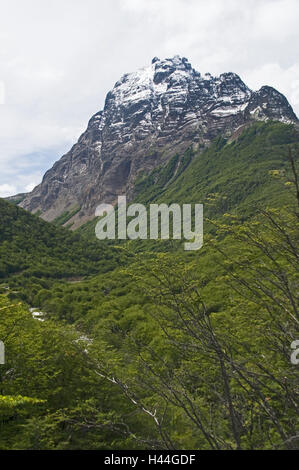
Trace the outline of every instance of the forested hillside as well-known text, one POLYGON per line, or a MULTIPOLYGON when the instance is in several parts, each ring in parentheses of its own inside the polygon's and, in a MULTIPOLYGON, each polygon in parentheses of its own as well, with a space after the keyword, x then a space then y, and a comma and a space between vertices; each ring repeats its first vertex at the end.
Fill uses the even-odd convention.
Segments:
MULTIPOLYGON (((140 202, 144 204, 157 203, 179 203, 204 204, 205 218, 220 219, 227 212, 234 212, 240 218, 245 219, 253 215, 258 205, 262 207, 267 206, 278 207, 289 201, 290 188, 281 184, 282 176, 287 183, 287 176, 291 170, 288 158, 289 145, 292 144, 298 147, 299 139, 299 129, 293 125, 287 126, 276 121, 266 123, 253 123, 238 132, 230 139, 218 138, 205 150, 199 153, 190 149, 182 155, 178 154, 171 159, 166 166, 158 168, 148 175, 140 176, 134 188, 135 195, 134 202, 140 202)), ((94 238, 95 220, 80 228, 79 232, 87 234, 90 238, 94 238)), ((208 223, 205 230, 211 229, 208 223)), ((150 243, 143 244, 145 249, 150 243)))
POLYGON ((255 205, 262 204, 280 206, 287 197, 287 193, 283 192, 278 180, 272 177, 286 174, 290 169, 288 158, 288 152, 289 144, 299 144, 299 129, 276 122, 271 123, 255 123, 228 139, 220 138, 216 139, 210 147, 200 154, 190 151, 183 156, 177 167, 170 162, 166 168, 152 173, 139 181, 135 189, 138 201, 161 201, 168 203, 174 202, 195 203, 200 202, 204 204, 209 217, 219 217, 227 211, 233 210, 244 216, 251 214, 255 205), (185 169, 191 159, 189 166, 185 169))
POLYGON ((218 139, 201 154, 191 151, 174 157, 167 165, 139 179, 135 188, 136 201, 147 203, 154 202, 203 203, 205 212, 205 246, 198 252, 187 253, 170 242, 119 243, 117 247, 93 239, 94 222, 74 233, 44 222, 1 200, 1 223, 0 242, 2 286, 10 286, 0 298, 0 337, 6 344, 7 362, 0 370, 0 449, 293 449, 299 447, 298 432, 299 368, 291 363, 291 342, 298 338, 298 247, 299 237, 298 132, 294 127, 276 123, 258 123, 230 140, 218 139), (43 314, 43 322, 32 318, 28 307, 37 307, 43 314))
POLYGON ((90 241, 85 240, 82 236, 46 222, 18 207, 0 198, 0 218, 1 222, 0 241, 0 285, 14 287, 26 291, 33 288, 34 284, 46 286, 50 286, 54 280, 70 280, 80 279, 101 272, 107 272, 122 264, 119 253, 112 248, 100 244, 97 239, 90 241))

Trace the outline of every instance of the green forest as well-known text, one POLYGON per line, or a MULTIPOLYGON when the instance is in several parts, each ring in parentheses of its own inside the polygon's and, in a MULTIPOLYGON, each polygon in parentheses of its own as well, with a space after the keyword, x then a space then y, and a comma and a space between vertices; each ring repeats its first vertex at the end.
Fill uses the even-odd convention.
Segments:
POLYGON ((299 449, 299 366, 291 362, 292 343, 299 339, 298 291, 299 279, 299 177, 298 173, 299 133, 297 126, 271 122, 254 123, 233 139, 217 138, 210 147, 201 151, 192 149, 175 156, 165 165, 137 179, 134 190, 134 202, 151 203, 202 203, 204 207, 204 245, 200 251, 185 252, 181 241, 99 241, 94 234, 96 219, 73 231, 63 226, 69 218, 65 215, 51 224, 5 200, 0 200, 0 340, 4 342, 6 361, 0 368, 0 450, 109 450, 146 449, 193 450, 272 450, 299 449))

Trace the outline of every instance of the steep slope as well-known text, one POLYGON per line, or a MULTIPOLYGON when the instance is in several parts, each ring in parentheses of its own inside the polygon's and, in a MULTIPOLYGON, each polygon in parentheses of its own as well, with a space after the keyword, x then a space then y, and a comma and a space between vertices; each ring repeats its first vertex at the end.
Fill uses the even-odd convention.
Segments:
MULTIPOLYGON (((96 359, 90 363, 94 371, 100 366, 100 392, 106 383, 121 391, 133 409, 122 413, 122 423, 147 437, 152 434, 148 414, 140 404, 146 403, 153 415, 163 420, 163 427, 171 438, 171 449, 211 449, 195 419, 189 419, 190 409, 205 420, 205 427, 219 438, 219 449, 234 449, 232 427, 229 423, 227 393, 234 397, 233 407, 241 425, 241 446, 245 449, 274 449, 287 447, 285 442, 291 442, 291 448, 298 448, 296 413, 298 369, 290 363, 290 338, 298 338, 298 296, 296 290, 298 283, 298 229, 298 218, 289 201, 288 187, 296 196, 295 185, 284 185, 288 179, 286 159, 288 148, 298 146, 298 133, 293 127, 277 123, 257 123, 230 143, 221 138, 217 139, 208 150, 194 158, 185 171, 176 177, 171 162, 138 183, 141 200, 186 201, 211 203, 210 214, 216 216, 223 214, 228 207, 238 211, 239 217, 227 217, 226 224, 221 223, 212 240, 206 237, 203 249, 192 253, 174 250, 170 253, 141 253, 127 270, 119 270, 74 284, 66 283, 49 290, 38 290, 31 301, 51 318, 72 323, 93 341, 88 354, 96 359), (243 219, 243 208, 248 203, 262 202, 264 207, 275 204, 280 210, 268 211, 268 216, 243 219)), ((81 433, 81 448, 87 448, 90 424, 102 431, 104 417, 92 388, 87 406, 81 413, 81 403, 75 419, 73 409, 66 429, 70 432, 69 422, 88 424, 87 432, 81 433)), ((124 408, 120 396, 114 397, 109 389, 101 400, 111 412, 109 419, 124 408)), ((42 445, 49 440, 47 420, 42 445)), ((64 408, 59 424, 65 422, 68 411, 64 408)), ((62 442, 68 449, 73 443, 73 439, 62 442)))
MULTIPOLYGON (((135 186, 136 200, 145 202, 162 201, 169 204, 173 202, 184 203, 203 203, 210 215, 215 217, 220 216, 226 211, 238 210, 240 217, 245 208, 254 211, 257 205, 261 204, 279 207, 286 202, 288 195, 288 186, 284 185, 291 168, 288 158, 288 150, 299 145, 299 130, 294 126, 271 121, 266 123, 255 123, 234 138, 230 139, 219 138, 215 139, 210 147, 200 154, 195 154, 190 164, 184 171, 172 170, 170 164, 166 167, 154 170, 151 174, 139 180, 135 186), (168 167, 169 174, 165 176, 168 167)), ((178 160, 184 162, 193 151, 189 150, 178 160)))
POLYGON ((40 279, 62 279, 104 272, 114 268, 120 262, 119 257, 112 248, 106 247, 97 242, 87 242, 84 238, 65 229, 48 223, 12 204, 0 199, 0 218, 1 222, 0 235, 0 282, 18 282, 23 288, 28 280, 32 283, 34 278, 40 279))
POLYGON ((296 214, 288 203, 289 195, 287 154, 289 147, 298 148, 299 136, 295 126, 270 122, 256 123, 227 140, 219 136, 205 152, 194 153, 190 150, 172 157, 167 164, 138 180, 134 191, 143 202, 204 202, 211 216, 221 217, 226 210, 235 210, 240 216, 236 219, 228 217, 227 223, 200 251, 189 253, 174 249, 171 253, 141 253, 128 269, 115 269, 81 281, 46 284, 41 277, 91 273, 109 264, 111 251, 105 246, 105 256, 97 243, 88 245, 78 235, 44 222, 20 209, 0 200, 0 259, 9 262, 12 275, 23 276, 15 294, 42 310, 47 321, 37 322, 30 317, 26 306, 12 304, 6 297, 0 296, 0 338, 7 338, 8 361, 3 370, 2 391, 11 407, 5 410, 0 442, 0 448, 51 450, 92 449, 164 449, 155 420, 149 419, 148 410, 161 423, 171 442, 170 449, 215 449, 205 435, 217 436, 217 449, 230 450, 238 447, 234 442, 234 429, 229 420, 227 393, 234 398, 232 406, 240 424, 241 449, 298 449, 297 429, 298 371, 290 362, 290 339, 298 335, 297 311, 298 236, 296 214), (249 218, 244 222, 242 214, 249 203, 253 207, 256 202, 281 208, 270 212, 274 218, 249 218), (12 407, 20 395, 47 400, 34 408, 12 407), (205 426, 198 425, 198 416, 203 417, 205 426))
MULTIPOLYGON (((289 147, 299 147, 299 131, 297 126, 272 122, 257 122, 228 139, 217 137, 208 148, 202 152, 195 152, 190 148, 184 152, 175 154, 168 163, 137 179, 133 191, 133 201, 145 204, 156 203, 193 203, 204 203, 205 218, 219 219, 227 212, 236 212, 241 219, 254 215, 257 206, 263 206, 280 207, 288 202, 290 195, 287 183, 290 170, 290 164, 288 158, 289 147)), ((92 220, 78 229, 88 235, 91 240, 95 237, 94 228, 97 220, 92 220)), ((156 245, 148 240, 145 244, 137 240, 137 244, 147 249, 153 249, 156 245)), ((168 245, 164 241, 164 248, 168 245)), ((206 224, 205 231, 209 230, 206 224)))
POLYGON ((29 194, 20 205, 31 212, 39 212, 45 220, 52 221, 61 216, 64 222, 73 223, 74 229, 93 217, 96 206, 100 203, 115 203, 118 194, 126 194, 131 198, 135 180, 141 174, 146 174, 167 161, 177 152, 184 152, 191 144, 195 150, 206 148, 217 135, 228 136, 245 124, 253 120, 278 120, 285 123, 297 122, 297 118, 285 97, 271 87, 263 87, 257 92, 251 91, 235 73, 226 73, 214 78, 210 74, 202 75, 193 68, 186 58, 176 56, 171 59, 160 60, 154 57, 151 65, 134 73, 124 75, 107 95, 104 110, 99 112, 92 117, 85 132, 80 138, 77 144, 52 167, 45 175, 42 183, 29 194))

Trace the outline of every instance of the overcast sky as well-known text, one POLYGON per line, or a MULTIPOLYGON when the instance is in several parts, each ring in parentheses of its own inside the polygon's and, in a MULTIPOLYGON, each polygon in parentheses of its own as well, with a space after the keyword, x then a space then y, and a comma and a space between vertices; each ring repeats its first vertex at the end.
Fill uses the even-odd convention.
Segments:
POLYGON ((187 57, 193 66, 202 73, 210 72, 214 75, 231 71, 236 72, 254 90, 266 84, 274 87, 286 95, 295 111, 299 116, 299 0, 46 0, 0 0, 0 103, 0 197, 30 190, 40 182, 45 171, 73 145, 84 130, 90 117, 102 108, 106 94, 123 74, 149 64, 154 56, 161 58, 170 57, 177 54, 187 57))

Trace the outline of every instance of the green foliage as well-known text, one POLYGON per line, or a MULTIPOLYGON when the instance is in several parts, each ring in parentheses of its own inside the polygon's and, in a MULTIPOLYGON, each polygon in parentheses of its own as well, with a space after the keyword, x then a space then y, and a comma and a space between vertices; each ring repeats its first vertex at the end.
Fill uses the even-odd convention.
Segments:
MULTIPOLYGON (((143 181, 143 185, 138 194, 137 200, 144 203, 151 201, 169 203, 204 203, 206 216, 216 218, 228 211, 236 211, 240 217, 252 216, 255 206, 265 204, 279 207, 284 202, 289 201, 287 189, 282 187, 279 181, 274 181, 270 174, 271 170, 287 171, 289 167, 288 158, 288 147, 290 143, 299 144, 299 135, 295 127, 274 122, 272 123, 256 123, 240 135, 238 139, 230 143, 222 139, 218 139, 207 149, 202 153, 194 156, 192 162, 173 182, 169 177, 168 184, 163 186, 163 191, 157 191, 154 198, 152 194, 156 189, 150 184, 153 178, 153 174, 143 181)), ((185 154, 190 157, 190 150, 185 154)))
POLYGON ((0 282, 2 279, 2 288, 10 287, 11 298, 20 298, 29 302, 35 294, 42 289, 46 289, 58 280, 71 282, 99 272, 105 273, 123 263, 118 251, 101 243, 96 239, 92 242, 88 241, 78 234, 48 223, 5 201, 0 199, 0 218, 1 222, 0 241, 0 282))
POLYGON ((290 363, 290 343, 298 337, 298 208, 296 204, 296 182, 288 157, 289 148, 297 149, 298 133, 294 127, 275 123, 258 123, 245 130, 233 143, 219 138, 199 156, 188 150, 184 156, 177 155, 166 165, 136 183, 136 202, 160 202, 205 203, 205 244, 199 252, 187 253, 172 243, 124 243, 117 247, 85 237, 95 227, 92 221, 76 234, 46 223, 0 200, 1 229, 0 247, 3 294, 0 298, 0 338, 5 342, 7 362, 0 370, 0 449, 263 449, 298 448, 298 368, 290 363), (33 319, 24 301, 42 311, 44 322, 33 319))
MULTIPOLYGON (((278 171, 280 175, 287 175, 290 168, 288 157, 289 144, 298 145, 299 141, 298 129, 292 125, 287 125, 276 122, 267 123, 255 123, 241 133, 239 137, 232 141, 219 138, 214 141, 211 146, 200 153, 195 153, 189 149, 182 155, 176 155, 164 166, 137 180, 134 190, 135 197, 133 202, 137 202, 147 205, 151 203, 204 204, 205 218, 216 220, 222 219, 226 212, 237 214, 240 220, 244 220, 254 215, 258 206, 279 207, 290 202, 290 188, 282 184, 281 178, 273 177, 273 171, 278 171)), ((133 244, 138 248, 158 251, 163 250, 162 244, 148 241, 144 243, 138 241, 133 244)), ((93 240, 96 221, 90 221, 78 230, 93 240)), ((178 249, 180 243, 175 243, 173 248, 168 242, 164 242, 164 250, 178 249)), ((209 224, 205 224, 205 233, 210 232, 214 228, 209 224)))
MULTIPOLYGON (((75 448, 84 441, 84 447, 93 448, 96 440, 98 447, 107 448, 116 437, 114 432, 107 426, 100 427, 89 433, 83 432, 79 420, 93 406, 106 422, 111 422, 111 413, 107 398, 117 401, 121 407, 124 401, 116 389, 94 374, 94 367, 87 354, 89 342, 71 327, 47 321, 42 322, 33 319, 27 308, 20 303, 11 303, 6 296, 0 296, 0 337, 5 344, 6 364, 0 366, 0 449, 54 449, 75 448)), ((114 411, 114 420, 119 415, 114 411)), ((125 401, 123 410, 128 409, 125 401)))
POLYGON ((53 223, 58 226, 60 226, 64 225, 75 215, 80 211, 80 207, 75 207, 69 211, 67 211, 63 213, 54 220, 53 223))

